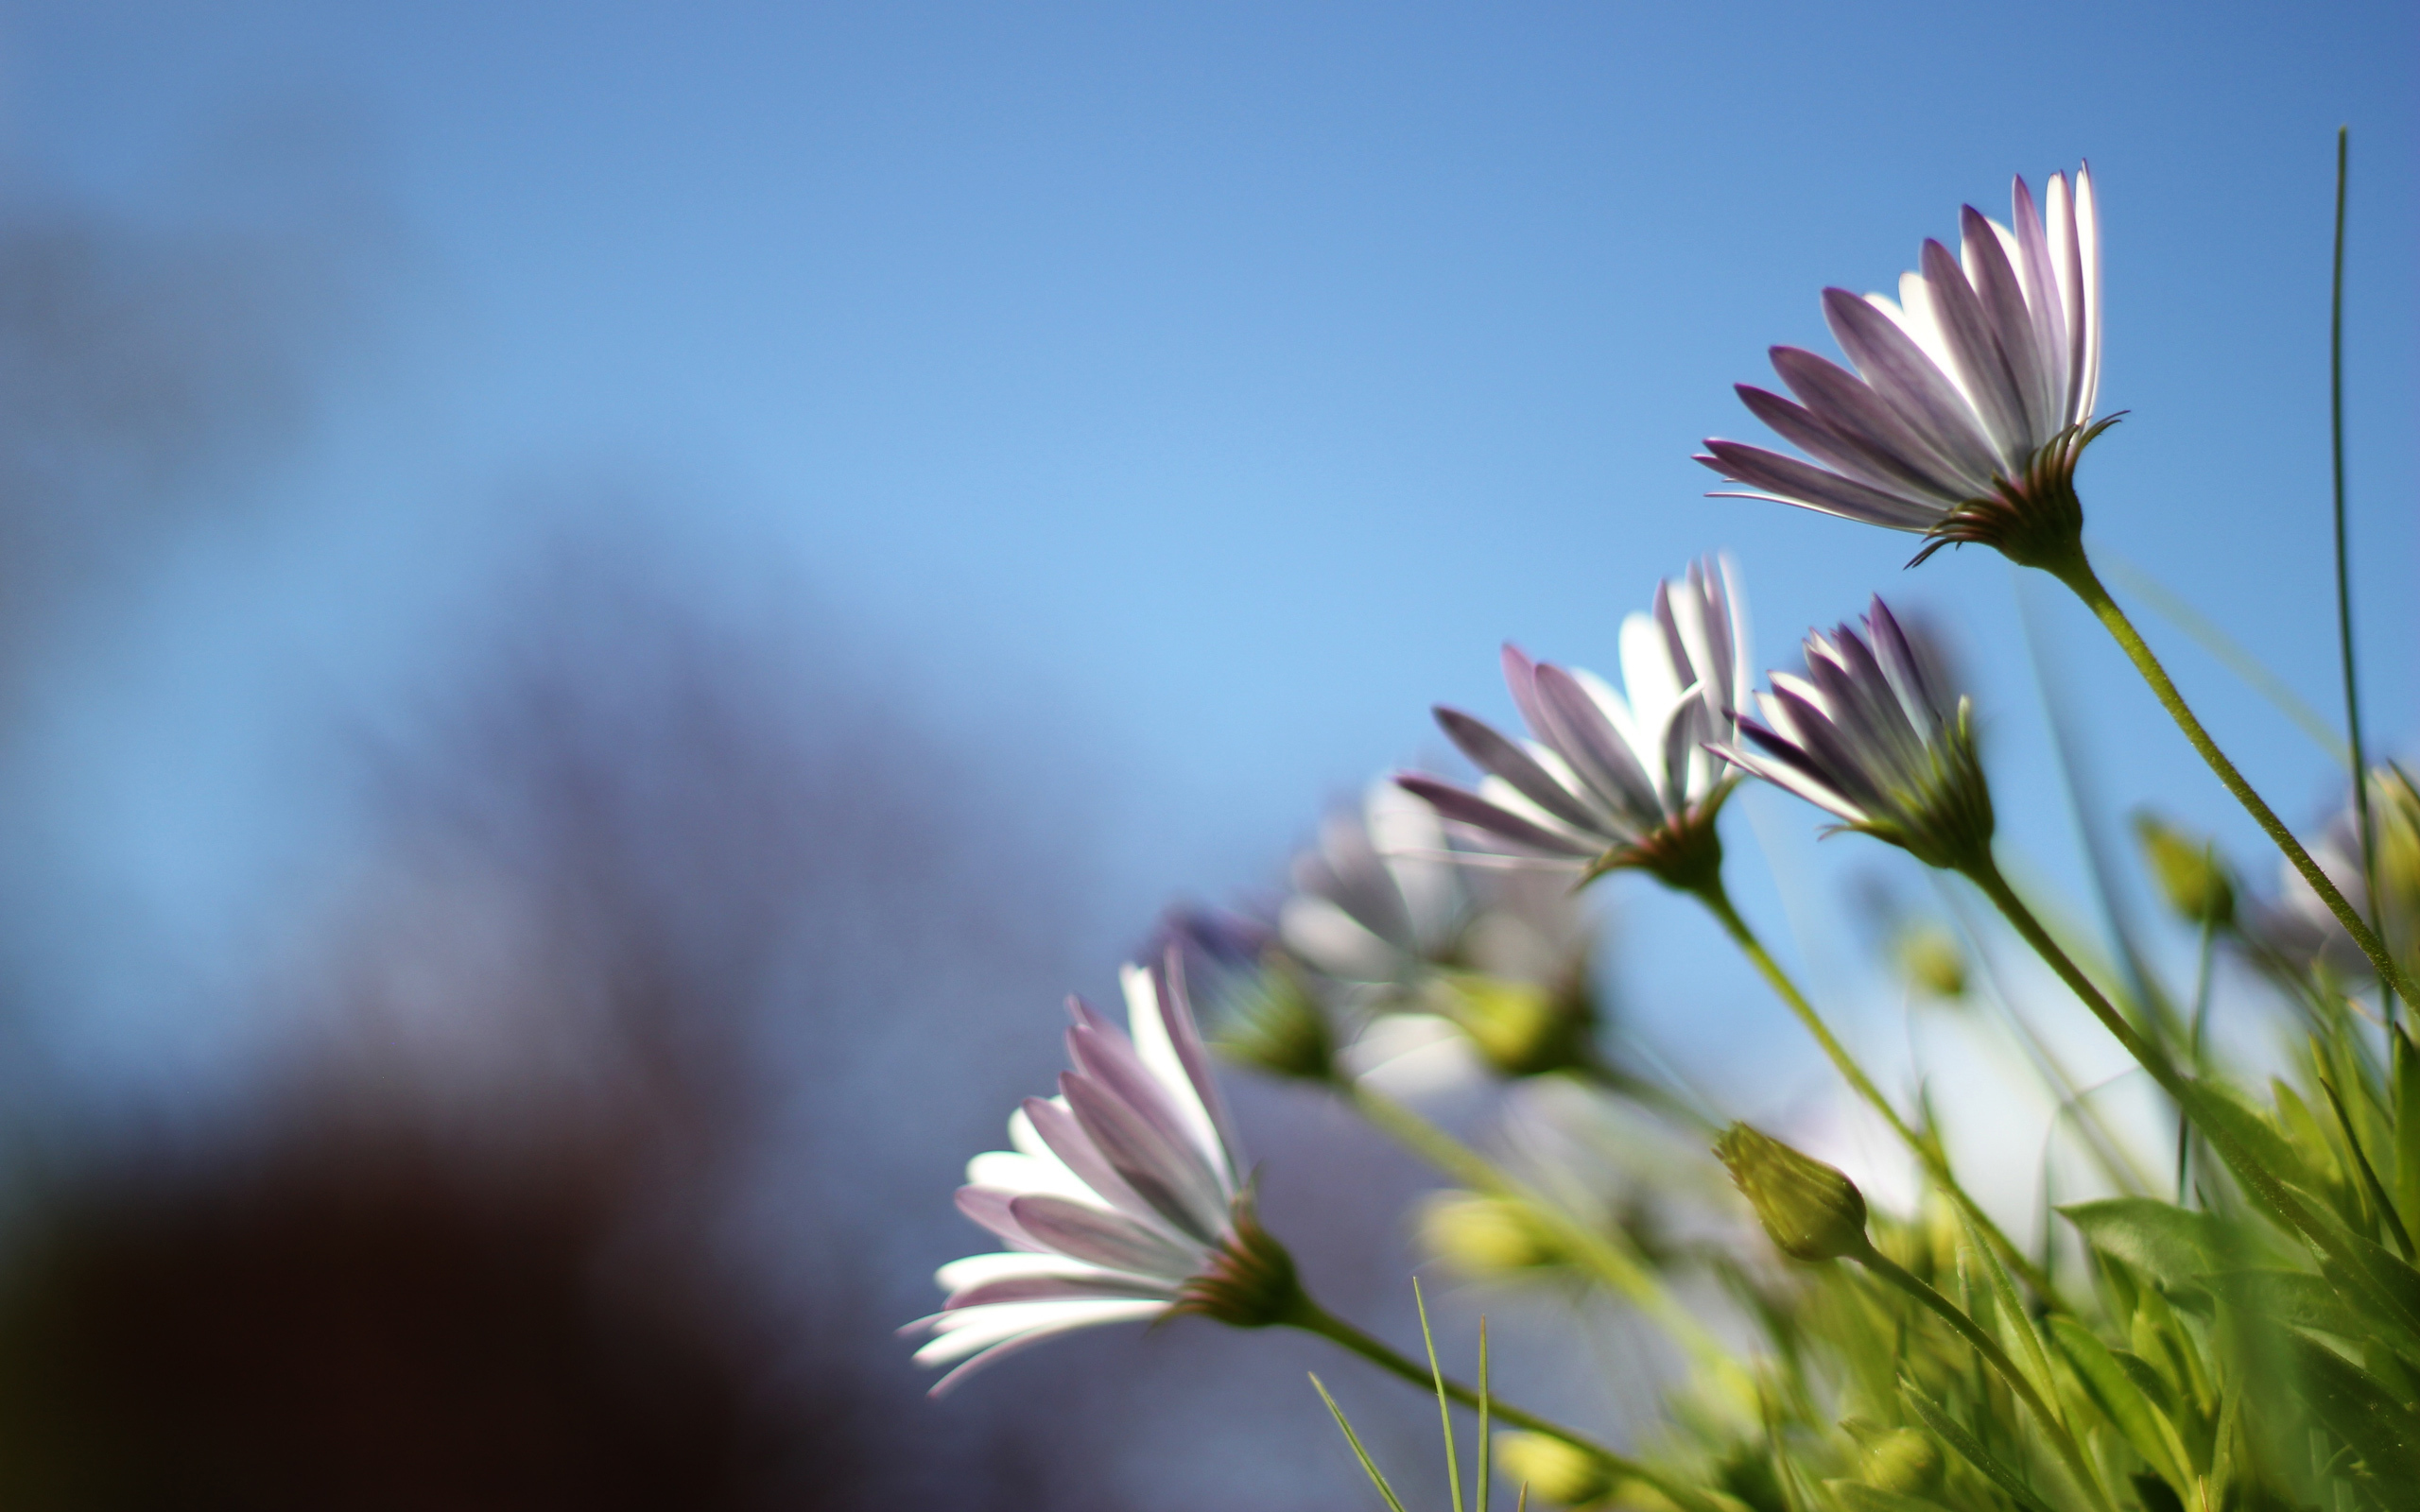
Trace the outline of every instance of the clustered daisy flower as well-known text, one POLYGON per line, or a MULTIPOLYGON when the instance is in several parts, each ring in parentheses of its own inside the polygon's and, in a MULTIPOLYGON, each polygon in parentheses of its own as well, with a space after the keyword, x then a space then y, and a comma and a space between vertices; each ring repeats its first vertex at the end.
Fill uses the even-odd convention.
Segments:
POLYGON ((975 1156, 957 1199, 960 1210, 1010 1247, 952 1262, 936 1278, 947 1297, 942 1311, 908 1326, 932 1335, 915 1353, 918 1364, 957 1366, 933 1388, 940 1393, 979 1365, 1054 1334, 1090 1326, 1197 1312, 1246 1326, 1280 1320, 1265 1314, 1297 1296, 1290 1263, 1254 1223, 1237 1146, 1181 983, 1175 973, 1129 966, 1123 973, 1127 1030, 1080 999, 1071 999, 1067 1045, 1075 1069, 1061 1074, 1057 1097, 1028 1099, 1009 1122, 1011 1149, 975 1156))
POLYGON ((1946 543, 1989 543, 2027 566, 2058 564, 2077 549, 2083 517, 2071 479, 2080 454, 2108 421, 2092 422, 2100 374, 2102 318, 2098 218, 2088 167, 2079 170, 2071 198, 2065 175, 2053 175, 2040 212, 2023 178, 2014 180, 2010 227, 1963 207, 1961 256, 1932 239, 1923 245, 1919 270, 1902 274, 1898 300, 1827 287, 1822 298, 1826 320, 1856 372, 1797 347, 1773 347, 1772 364, 1796 401, 1746 384, 1737 389, 1754 414, 1814 461, 1732 440, 1709 438, 1698 460, 1754 491, 1717 496, 1766 498, 1927 537, 1918 560, 1946 543))
POLYGON ((1755 695, 1764 720, 1740 719, 1737 743, 1715 746, 1717 753, 1742 771, 1791 791, 1835 815, 1842 825, 1900 846, 1929 865, 1961 870, 1988 857, 1995 817, 1971 730, 1971 699, 1955 696, 1925 668, 1914 645, 1878 595, 1864 619, 1865 636, 1848 625, 1806 638, 1806 674, 1771 673, 1771 691, 1755 695))
POLYGON ((1727 559, 1711 556, 1658 587, 1651 613, 1633 613, 1622 625, 1619 641, 1624 690, 1618 691, 1586 671, 1536 662, 1510 644, 1502 652, 1506 681, 1532 738, 1513 740, 1467 713, 1441 705, 1434 714, 1446 734, 1487 776, 1476 793, 1419 773, 1398 776, 1398 783, 1509 855, 1576 866, 1590 875, 1619 868, 1640 868, 1683 885, 1707 864, 1719 864, 1712 822, 1733 781, 1704 747, 1732 735, 1738 692, 1747 684, 1745 608, 1727 559))

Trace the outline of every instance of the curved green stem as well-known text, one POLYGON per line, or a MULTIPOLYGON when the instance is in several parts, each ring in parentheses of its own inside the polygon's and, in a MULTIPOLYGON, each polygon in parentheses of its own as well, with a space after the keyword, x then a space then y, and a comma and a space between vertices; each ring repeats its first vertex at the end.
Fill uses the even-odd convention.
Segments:
POLYGON ((1945 1153, 1936 1143, 1918 1134, 1888 1101, 1737 911, 1719 877, 1688 890, 1701 900, 1819 1044, 1837 1070, 1859 1096, 1879 1114, 1923 1165, 1937 1185, 1982 1232, 2006 1264, 2044 1301, 2055 1303, 2056 1295, 2042 1269, 2015 1245, 1962 1189, 1945 1153))
POLYGON ((1987 895, 2010 923, 2190 1119, 2240 1181, 2277 1216, 2342 1267, 2349 1279, 2371 1294, 2370 1300, 2392 1316, 2412 1315, 2376 1280, 2367 1259, 2308 1207, 2279 1177, 2263 1166, 2222 1119, 2210 1115, 2211 1105, 2198 1085, 2179 1073, 2165 1056, 2123 1018, 2095 983, 2062 950, 1987 855, 1961 869, 1987 895))
MULTIPOLYGON (((2374 821, 2369 801, 2352 616, 2344 467, 2342 352, 2343 275, 2349 142, 2348 129, 2339 127, 2330 324, 2330 413, 2333 536, 2340 647, 2345 703, 2352 789, 2360 842, 2363 877, 2376 924, 2378 905, 2374 821)), ((2394 989, 2381 978, 2382 1015, 2391 1024, 2396 1008, 2394 989)))
POLYGON ((2071 589, 2109 631, 2186 737, 2239 804, 2250 814, 2369 959, 2383 985, 2408 1002, 2415 1000, 2415 989, 2409 976, 2337 885, 2220 749, 2198 720, 2153 653, 2103 586, 2079 546, 2071 562, 2046 568, 2071 589))
POLYGON ((2072 1478, 2101 1506, 2109 1506, 2108 1498, 2066 1423, 1996 1340, 1966 1313, 1935 1289, 1868 1245, 1864 1254, 1851 1257, 1936 1314, 1970 1344, 2036 1416, 2072 1478))
POLYGON ((1348 1083, 1341 1090, 1361 1117, 1467 1188, 1519 1205, 1547 1229, 1560 1249, 1619 1295, 1656 1319, 1701 1366, 1713 1369, 1739 1386, 1745 1382, 1737 1362, 1696 1316, 1684 1308, 1648 1266, 1599 1229, 1576 1219, 1556 1203, 1416 1112, 1367 1087, 1348 1083))
POLYGON ((1478 1392, 1451 1378, 1433 1374, 1429 1366, 1414 1362, 1374 1336, 1326 1312, 1306 1295, 1298 1292, 1293 1309, 1281 1322, 1327 1340, 1425 1392, 1441 1391, 1451 1400, 1474 1410, 1482 1410, 1491 1418, 1556 1439, 1598 1459, 1614 1474, 1638 1480, 1685 1506, 1701 1505, 1700 1499, 1646 1465, 1616 1452, 1579 1432, 1478 1392))

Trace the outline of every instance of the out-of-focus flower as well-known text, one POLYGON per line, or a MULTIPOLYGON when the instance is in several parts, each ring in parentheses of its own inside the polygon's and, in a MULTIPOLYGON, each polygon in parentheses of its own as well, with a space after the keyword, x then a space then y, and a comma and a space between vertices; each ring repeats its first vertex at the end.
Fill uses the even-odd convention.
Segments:
POLYGON ((1317 846, 1296 857, 1291 869, 1293 891, 1280 909, 1278 936, 1288 950, 1315 970, 1340 982, 1392 989, 1415 988, 1438 964, 1461 963, 1463 932, 1474 913, 1474 900, 1453 861, 1443 831, 1430 807, 1386 782, 1372 784, 1359 815, 1335 814, 1321 826, 1317 846))
POLYGON ((1425 1248, 1462 1272, 1478 1279, 1498 1278, 1556 1265, 1564 1257, 1555 1241, 1519 1203, 1469 1191, 1433 1194, 1424 1204, 1418 1217, 1418 1229, 1425 1248))
POLYGON ((1847 625, 1806 638, 1805 678, 1775 671, 1756 699, 1766 722, 1742 718, 1738 733, 1746 746, 1718 745, 1717 753, 1741 769, 1797 794, 1838 816, 1843 825, 1899 846, 1928 865, 1955 869, 1988 861, 1995 816, 1971 731, 1971 701, 1932 684, 1909 640, 1877 595, 1864 622, 1869 643, 1847 625))
POLYGON ((1495 1435, 1493 1446, 1503 1476, 1525 1486, 1542 1501, 1567 1507, 1581 1507, 1603 1501, 1615 1490, 1615 1478, 1603 1460, 1558 1438, 1540 1434, 1508 1430, 1495 1435))
POLYGON ((1901 975, 1913 987, 1935 997, 1954 1002, 1963 998, 1968 985, 1964 954, 1954 936, 1938 923, 1910 923, 1900 930, 1892 942, 1893 954, 1901 975))
POLYGON ((2133 816, 2133 827, 2166 902, 2187 922, 2224 929, 2234 921, 2236 898, 2232 878, 2208 837, 2197 840, 2147 810, 2133 816))
MULTIPOLYGON (((2360 915, 2373 919, 2389 950, 2410 970, 2420 969, 2420 794, 2403 768, 2391 765, 2373 769, 2369 791, 2378 891, 2375 908, 2364 873, 2359 820, 2349 804, 2331 819, 2309 852, 2360 915)), ((2279 891, 2274 902, 2247 908, 2244 929, 2256 944, 2290 963, 2323 968, 2340 978, 2360 979, 2371 975, 2373 968, 2303 877, 2281 862, 2279 891)))
POLYGON ((1738 694, 1747 684, 1745 609, 1728 562, 1717 556, 1693 563, 1683 577, 1659 584, 1651 613, 1634 613, 1623 624, 1619 642, 1625 691, 1618 692, 1590 673, 1534 662, 1509 644, 1502 653, 1507 684, 1532 738, 1516 742, 1465 713, 1441 706, 1434 713, 1443 730, 1487 776, 1476 793, 1419 773, 1396 778, 1403 787, 1512 856, 1568 864, 1591 876, 1616 868, 1641 868, 1679 885, 1691 885, 1720 862, 1712 822, 1734 780, 1703 747, 1732 736, 1738 694))
POLYGON ((1093 1325, 1195 1312, 1245 1327, 1272 1323, 1300 1297, 1289 1259, 1253 1222, 1236 1144, 1180 981, 1170 973, 1128 967, 1123 978, 1131 1035, 1080 1000, 1070 1000, 1069 1053, 1076 1069, 1062 1074, 1057 1098, 1028 1098, 1009 1123, 1012 1149, 977 1156, 957 1198, 962 1211, 1009 1244, 1010 1251, 968 1257, 942 1267, 936 1278, 948 1296, 942 1311, 910 1326, 933 1336, 915 1352, 918 1364, 957 1366, 933 1390, 943 1390, 977 1366, 1052 1334, 1093 1325))
POLYGON ((1844 1174, 1742 1124, 1734 1124, 1714 1149, 1776 1246, 1792 1258, 1806 1262, 1862 1256, 1872 1248, 1866 1233, 1867 1209, 1861 1193, 1844 1174))
POLYGON ((1388 780, 1372 785, 1359 815, 1335 815, 1322 828, 1318 846, 1294 861, 1292 893, 1279 910, 1274 951, 1263 951, 1255 975, 1221 992, 1220 1047, 1263 1068, 1296 1076, 1324 1074, 1333 1045, 1332 1018, 1369 1028, 1407 1015, 1432 1016, 1458 1028, 1482 1060, 1502 1075, 1525 1076, 1592 1063, 1596 1011, 1587 970, 1594 931, 1565 880, 1544 873, 1478 870, 1464 866, 1435 809, 1388 780))
POLYGON ((2092 422, 2100 372, 2102 320, 2100 238, 2092 183, 2086 167, 2078 171, 2072 198, 2064 174, 2053 174, 2041 213, 2022 178, 2013 183, 2012 230, 1965 206, 1962 212, 1962 262, 1936 240, 1924 242, 1919 271, 1902 274, 1898 301, 1827 287, 1822 297, 1827 322, 1857 372, 1799 348, 1774 347, 1772 364, 1798 402, 1743 384, 1737 390, 1753 413, 1815 461, 1711 438, 1700 461, 1755 491, 1717 495, 1770 499, 1927 537, 1920 560, 1945 543, 1987 543, 2027 565, 2046 565, 2078 550, 2083 515, 2071 480, 2082 450, 2111 421, 2092 422))

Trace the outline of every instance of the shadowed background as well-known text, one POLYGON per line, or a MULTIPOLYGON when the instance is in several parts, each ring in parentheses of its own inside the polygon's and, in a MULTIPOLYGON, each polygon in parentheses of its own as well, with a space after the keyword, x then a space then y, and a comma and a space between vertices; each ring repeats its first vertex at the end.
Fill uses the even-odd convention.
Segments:
MULTIPOLYGON (((2103 817, 2148 795, 2257 858, 2255 835, 2078 613, 1978 552, 1900 575, 1910 541, 1773 506, 1702 499, 1701 436, 1759 437, 1727 386, 1765 380, 1768 342, 1828 349, 1816 290, 1884 288, 1965 199, 2005 215, 2007 180, 2093 161, 2108 231, 2105 406, 2131 411, 2083 470, 2091 536, 2226 625, 2323 712, 2338 710, 2326 521, 2325 285, 2333 128, 2355 128, 2349 455, 2374 740, 2411 735, 2415 556, 2414 20, 2407 7, 2048 8, 1962 19, 1927 8, 1127 9, 9 5, 0 9, 0 994, 10 1181, 0 1331, 0 1473, 26 1505, 1322 1504, 1361 1493, 1300 1376, 1308 1348, 1188 1326, 1059 1343, 930 1408, 890 1328, 929 1305, 929 1268, 977 1242, 946 1205, 958 1167, 1056 1067, 1057 994, 1104 991, 1167 901, 1265 894, 1322 811, 1393 763, 1443 760, 1429 702, 1506 716, 1495 644, 1609 668, 1617 620, 1696 552, 1739 557, 1768 665, 1879 587, 1950 627, 1981 696, 2003 814, 2034 874, 2089 907, 2035 675, 2067 691, 2103 817)), ((1608 974, 1635 1022, 1754 1110, 1813 1096, 1823 1071, 1696 917, 1624 884, 1608 974)), ((1312 1104, 1267 1092, 1246 1106, 1277 1225, 1340 1311, 1403 1328, 1401 1203, 1422 1178, 1312 1104)), ((1899 1033, 1850 936, 1852 842, 1815 846, 1811 813, 1752 792, 1732 822, 1746 901, 1886 1051, 1899 1033)), ((2215 730, 2290 817, 2316 816, 2340 788, 2326 755, 2167 623, 2144 617, 2215 730)), ((1426 1451, 1416 1404, 1337 1367, 1350 1405, 1406 1464, 1426 1451)), ((1622 1404, 1538 1352, 1508 1366, 1597 1419, 1622 1404)))

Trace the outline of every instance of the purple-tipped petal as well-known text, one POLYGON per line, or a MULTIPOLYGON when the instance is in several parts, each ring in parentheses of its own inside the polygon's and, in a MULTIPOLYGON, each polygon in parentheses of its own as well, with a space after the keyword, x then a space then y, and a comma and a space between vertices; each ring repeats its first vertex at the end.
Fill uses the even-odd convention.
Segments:
POLYGON ((1535 687, 1536 663, 1512 643, 1506 643, 1500 650, 1500 663, 1509 692, 1528 729, 1543 739, 1547 725, 1535 687))
POLYGON ((2067 413, 2070 394, 2067 326, 2043 218, 2022 176, 2014 177, 2012 189, 2012 216, 2020 252, 2017 268, 2023 282, 2041 382, 2041 409, 2054 431, 2073 422, 2067 413))
POLYGON ((1563 668, 1542 663, 1537 670, 1537 692, 1549 724, 1548 742, 1616 812, 1642 828, 1651 828, 1662 819, 1662 806, 1651 779, 1621 733, 1614 727, 1592 695, 1563 668))
POLYGON ((1927 507, 1947 508, 1963 502, 1962 495, 1896 455, 1869 445, 1862 438, 1830 425, 1824 418, 1799 404, 1754 386, 1739 383, 1734 387, 1747 408, 1772 429, 1830 470, 1855 483, 1927 507))
POLYGON ((1956 258, 1940 242, 1927 239, 1922 249, 1922 268, 1937 317, 1940 334, 1987 434, 1992 438, 2001 473, 2013 472, 2030 459, 2031 449, 2026 415, 1989 318, 1956 258))
POLYGON ((2037 445, 2057 428, 2050 421, 2050 412, 2044 404, 2044 377, 2035 355, 2032 318, 2017 274, 1996 230, 1981 214, 1970 206, 1962 208, 1963 256, 1972 287, 2004 361, 2027 437, 2037 445))
POLYGON ((1841 288, 1827 288, 1822 297, 1828 326, 1876 396, 1918 431, 1938 455, 1956 469, 1961 480, 1976 484, 1973 492, 1980 494, 2002 466, 1997 451, 1975 412, 1952 380, 1892 318, 1867 301, 1841 288))
POLYGON ((1599 827, 1603 817, 1589 809, 1525 749, 1476 718, 1441 705, 1432 712, 1438 723, 1453 742, 1477 766, 1504 780, 1529 800, 1555 817, 1586 833, 1599 827))
POLYGON ((1180 1280, 1190 1276, 1204 1258, 1201 1251, 1179 1246, 1132 1220, 1053 1195, 1028 1194, 1011 1199, 1011 1215, 1034 1241, 1048 1250, 1107 1269, 1180 1280))
POLYGON ((1081 1181, 1108 1204, 1136 1217, 1148 1220, 1156 1210, 1127 1184, 1069 1110, 1045 1098, 1028 1097, 1021 1107, 1044 1145, 1081 1181))
POLYGON ((1039 1251, 1046 1248, 1024 1230, 1011 1213, 1010 1205, 1016 1194, 988 1187, 963 1186, 955 1194, 955 1203, 962 1214, 990 1231, 1013 1248, 1026 1251, 1039 1251))
POLYGON ((1493 836, 1541 856, 1571 860, 1587 860, 1599 850, 1570 836, 1559 833, 1445 782, 1420 774, 1400 774, 1394 779, 1398 786, 1429 803, 1443 817, 1482 831, 1493 836))
POLYGON ((1945 510, 1862 486, 1798 459, 1747 444, 1709 438, 1705 443, 1710 455, 1695 458, 1731 479, 1764 490, 1785 502, 1830 514, 1896 529, 1922 532, 1938 522, 1945 510))
POLYGON ((1862 379, 1819 355, 1797 348, 1775 347, 1770 356, 1776 370, 1814 419, 1837 434, 1894 459, 1927 494, 1955 507, 1987 489, 1990 476, 1972 477, 1862 379))
POLYGON ((1113 1092, 1105 1077, 1116 1075, 1116 1067, 1102 1057, 1080 1057, 1085 1072, 1062 1074, 1059 1087, 1081 1130, 1132 1191, 1168 1225, 1198 1241, 1210 1243, 1226 1222, 1226 1201, 1216 1173, 1204 1162, 1183 1124, 1163 1107, 1138 1106, 1122 1086, 1113 1092))

